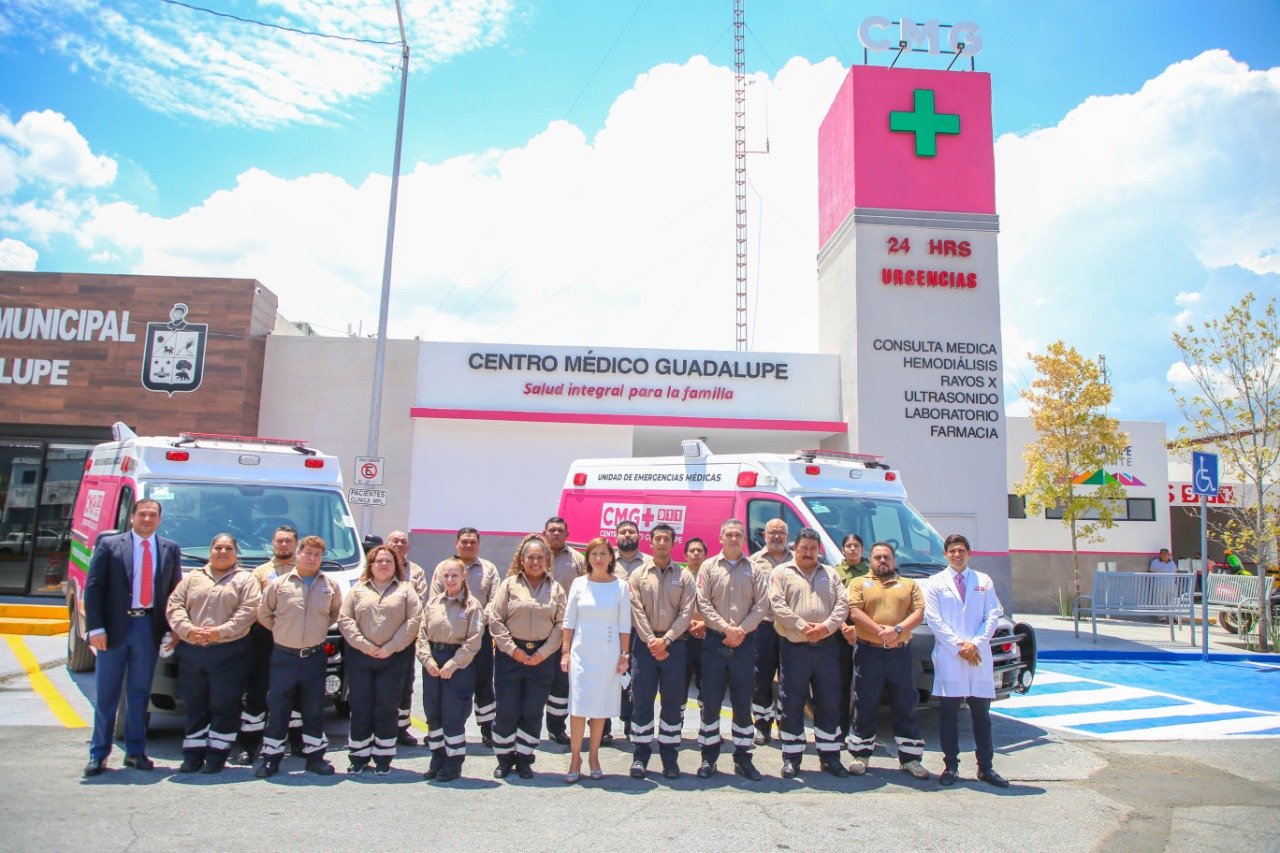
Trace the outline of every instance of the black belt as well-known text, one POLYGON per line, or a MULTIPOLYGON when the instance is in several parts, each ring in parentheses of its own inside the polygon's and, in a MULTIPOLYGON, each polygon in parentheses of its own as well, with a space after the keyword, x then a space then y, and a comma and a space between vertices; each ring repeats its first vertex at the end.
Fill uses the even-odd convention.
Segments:
POLYGON ((515 639, 513 637, 513 643, 519 648, 526 651, 530 651, 540 649, 546 643, 546 639, 535 641, 530 641, 515 639))
POLYGON ((324 643, 311 647, 299 649, 276 644, 275 649, 296 657, 303 658, 307 658, 316 654, 324 651, 324 643))
POLYGON ((429 645, 432 652, 438 651, 445 652, 455 652, 462 648, 462 644, 441 643, 439 642, 429 641, 429 645))
POLYGON ((780 638, 793 645, 802 646, 816 646, 834 642, 840 634, 831 634, 817 641, 794 641, 784 637, 780 638))
POLYGON ((137 618, 150 616, 153 610, 151 607, 144 608, 130 609, 125 612, 128 617, 137 618))

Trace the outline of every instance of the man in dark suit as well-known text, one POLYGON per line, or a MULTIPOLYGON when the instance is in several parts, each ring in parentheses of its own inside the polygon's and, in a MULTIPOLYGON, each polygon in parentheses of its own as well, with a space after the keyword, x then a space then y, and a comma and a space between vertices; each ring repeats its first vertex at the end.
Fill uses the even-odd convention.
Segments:
POLYGON ((105 769, 105 761, 112 748, 116 717, 122 688, 125 694, 125 766, 148 771, 155 766, 145 753, 146 713, 161 639, 168 628, 165 612, 167 600, 181 579, 179 543, 155 535, 161 521, 161 505, 153 499, 141 499, 131 508, 130 531, 102 537, 91 556, 84 594, 86 628, 90 645, 97 651, 95 678, 95 715, 89 762, 84 771, 86 777, 96 776, 105 769))

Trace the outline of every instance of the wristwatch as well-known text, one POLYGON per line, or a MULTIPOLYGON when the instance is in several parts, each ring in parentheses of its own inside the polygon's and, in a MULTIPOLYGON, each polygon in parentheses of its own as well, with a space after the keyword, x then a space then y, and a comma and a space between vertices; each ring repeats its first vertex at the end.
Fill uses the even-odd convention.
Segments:
POLYGON ((895 625, 894 628, 895 633, 900 635, 902 633, 902 629, 901 625, 895 625))
POLYGON ((624 658, 629 658, 631 653, 627 652, 622 652, 621 651, 620 656, 624 658))

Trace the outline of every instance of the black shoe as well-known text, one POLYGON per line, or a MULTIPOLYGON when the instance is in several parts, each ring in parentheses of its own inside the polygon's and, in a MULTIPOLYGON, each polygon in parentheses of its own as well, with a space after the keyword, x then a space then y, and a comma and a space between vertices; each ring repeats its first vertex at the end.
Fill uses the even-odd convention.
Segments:
POLYGON ((154 762, 144 754, 137 754, 135 755, 125 755, 123 762, 124 766, 144 771, 149 771, 154 769, 154 762))
POLYGON ((781 776, 788 779, 795 778, 799 771, 798 765, 792 761, 784 760, 782 764, 781 776))
POLYGON ((204 765, 203 759, 186 758, 178 768, 179 773, 187 774, 200 772, 204 765))
POLYGON ((697 778, 705 779, 710 778, 715 774, 716 770, 715 762, 704 759, 696 773, 697 778))
POLYGON ((219 774, 225 767, 225 760, 210 760, 205 762, 204 766, 201 771, 202 774, 207 775, 219 774))
POLYGON ((646 766, 643 762, 636 760, 631 764, 630 771, 631 778, 638 779, 642 779, 646 778, 647 772, 646 766))
POLYGON ((392 771, 392 769, 389 762, 385 764, 375 764, 374 773, 378 776, 384 776, 389 775, 392 771))
POLYGON ((237 753, 229 759, 230 763, 241 766, 253 766, 256 760, 256 756, 254 751, 245 749, 237 753))
POLYGON ((493 777, 499 779, 504 779, 516 769, 512 766, 506 765, 499 763, 493 772, 493 777))
POLYGON ((439 783, 448 783, 459 779, 461 775, 459 770, 451 769, 444 769, 439 772, 435 779, 439 783))
POLYGON ((999 774, 993 770, 981 771, 977 774, 977 779, 998 788, 1008 788, 1010 783, 999 774))
POLYGON ((290 755, 296 757, 305 757, 303 750, 303 746, 300 735, 297 739, 290 737, 289 744, 290 755))
POLYGON ((105 759, 90 759, 84 768, 83 775, 86 778, 91 778, 104 772, 106 768, 105 763, 105 759))
POLYGON ((426 780, 434 780, 438 778, 441 772, 441 769, 433 766, 423 773, 423 778, 426 780))
POLYGON ((255 771, 255 777, 264 779, 272 777, 278 772, 279 766, 278 762, 269 761, 264 759, 255 771))
POLYGON ((416 747, 420 745, 420 743, 418 739, 406 729, 406 730, 401 731, 397 738, 397 744, 401 746, 412 747, 416 747))
POLYGON ((570 745, 571 740, 566 731, 558 731, 549 733, 549 739, 558 744, 564 746, 570 745))
POLYGON ((359 775, 364 772, 368 765, 367 760, 355 759, 350 762, 346 772, 349 775, 359 775))
POLYGON ((481 736, 481 742, 483 746, 491 749, 493 745, 492 740, 492 725, 489 723, 482 723, 479 725, 481 736))
POLYGON ((677 764, 672 763, 670 764, 665 764, 662 772, 664 777, 668 779, 679 779, 681 774, 677 764))
POLYGON ((769 744, 771 740, 770 726, 766 725, 763 727, 757 726, 755 734, 753 736, 753 744, 757 746, 763 746, 769 744))
MULTIPOLYGON (((606 746, 612 744, 614 741, 614 736, 610 733, 605 732, 602 736, 600 742, 601 746, 606 746)), ((566 737, 566 744, 568 741, 566 737)))
POLYGON ((845 778, 850 775, 838 758, 822 760, 820 763, 822 769, 829 773, 836 778, 845 778))
POLYGON ((947 787, 954 785, 957 781, 957 772, 947 767, 940 775, 938 780, 940 785, 947 787))
POLYGON ((754 766, 750 759, 734 760, 734 768, 735 774, 742 776, 750 781, 760 781, 763 777, 754 766))
POLYGON ((529 780, 534 778, 534 773, 530 765, 523 763, 516 765, 516 772, 520 779, 529 780))
POLYGON ((331 763, 322 758, 307 760, 305 767, 306 770, 321 776, 328 776, 335 774, 335 768, 331 763))

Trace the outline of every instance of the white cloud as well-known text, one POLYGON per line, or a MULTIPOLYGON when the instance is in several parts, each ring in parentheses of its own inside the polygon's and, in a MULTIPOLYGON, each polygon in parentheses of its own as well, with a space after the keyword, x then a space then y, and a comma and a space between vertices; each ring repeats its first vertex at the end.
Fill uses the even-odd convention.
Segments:
POLYGON ((87 141, 64 115, 50 110, 25 113, 16 124, 6 115, 0 115, 0 195, 12 194, 22 183, 41 183, 55 186, 98 187, 109 184, 116 178, 117 164, 109 156, 93 154, 87 141))
POLYGON ((1083 352, 1104 352, 1112 369, 1118 406, 1131 416, 1179 420, 1173 400, 1161 383, 1147 380, 1163 375, 1177 356, 1170 339, 1171 330, 1197 316, 1217 316, 1247 291, 1274 292, 1280 271, 1280 145, 1280 69, 1252 70, 1219 50, 1173 65, 1132 94, 1088 98, 1057 125, 1022 136, 1002 135, 996 145, 1003 320, 1029 337, 1046 341, 1061 338, 1083 352))
POLYGON ((19 271, 35 271, 38 258, 38 250, 18 240, 3 237, 0 241, 0 270, 19 271))
MULTIPOLYGON (((267 27, 150 0, 17 0, 7 9, 0 9, 0 38, 8 31, 36 33, 99 81, 120 90, 158 112, 221 124, 267 128, 326 119, 352 100, 369 96, 398 80, 399 40, 395 3, 380 0, 258 0, 220 4, 218 9, 276 26, 267 27), (286 28, 348 37, 344 40, 301 35, 286 28), (355 39, 392 43, 367 44, 355 39)), ((407 0, 403 5, 414 70, 421 71, 457 55, 500 42, 505 36, 513 0, 407 0)))
MULTIPOLYGON (((401 182, 390 328, 393 336, 537 342, 563 341, 567 336, 593 344, 734 347, 733 163, 732 76, 699 56, 686 64, 656 66, 617 100, 602 131, 590 141, 572 124, 556 121, 520 148, 407 166, 401 182)), ((94 247, 117 247, 138 272, 255 277, 279 294, 285 316, 339 332, 361 321, 367 334, 376 323, 390 179, 374 174, 356 187, 327 174, 286 180, 255 170, 241 174, 236 185, 171 220, 150 216, 124 203, 95 210, 84 234, 94 247)), ((751 304, 755 349, 816 350, 816 128, 845 72, 833 61, 815 65, 793 59, 773 82, 760 75, 750 93, 761 116, 768 97, 772 153, 750 160, 751 304)))

